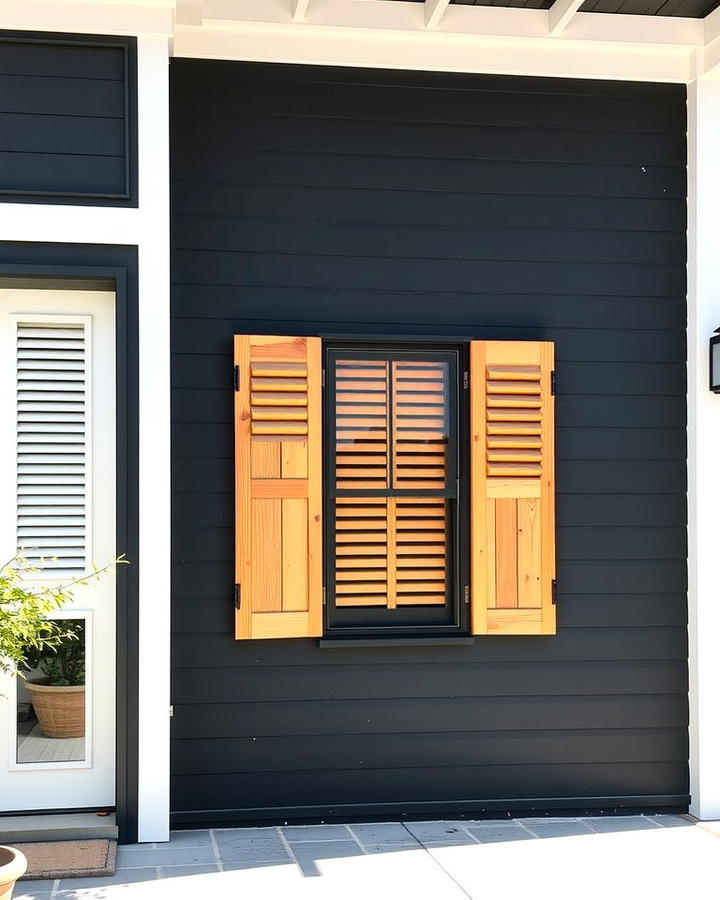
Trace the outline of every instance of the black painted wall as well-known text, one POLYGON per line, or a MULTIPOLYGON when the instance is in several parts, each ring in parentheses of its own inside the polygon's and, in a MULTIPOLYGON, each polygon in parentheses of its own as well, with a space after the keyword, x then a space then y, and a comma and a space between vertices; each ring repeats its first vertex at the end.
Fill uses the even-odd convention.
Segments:
POLYGON ((135 166, 136 152, 135 39, 30 34, 19 32, 0 32, 0 201, 83 203, 87 205, 137 205, 135 166))
POLYGON ((685 414, 685 92, 680 86, 349 70, 175 60, 172 65, 173 635, 172 805, 176 822, 232 819, 528 808, 685 805, 687 798, 685 414), (480 638, 471 646, 325 648, 310 640, 235 642, 232 637, 233 517, 231 338, 233 333, 373 333, 455 334, 497 339, 543 339, 557 342, 558 636, 480 638))

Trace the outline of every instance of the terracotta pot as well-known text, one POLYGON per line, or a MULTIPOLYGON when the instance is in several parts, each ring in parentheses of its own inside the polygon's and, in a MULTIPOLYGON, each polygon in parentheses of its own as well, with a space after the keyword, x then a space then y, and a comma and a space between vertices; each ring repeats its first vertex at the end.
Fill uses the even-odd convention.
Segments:
POLYGON ((27 861, 22 852, 11 847, 4 846, 0 846, 0 900, 10 900, 16 880, 22 876, 26 871, 27 867, 27 861))
POLYGON ((25 685, 31 697, 32 702, 41 730, 48 738, 68 738, 83 737, 85 733, 85 686, 54 686, 37 682, 27 681, 25 685))

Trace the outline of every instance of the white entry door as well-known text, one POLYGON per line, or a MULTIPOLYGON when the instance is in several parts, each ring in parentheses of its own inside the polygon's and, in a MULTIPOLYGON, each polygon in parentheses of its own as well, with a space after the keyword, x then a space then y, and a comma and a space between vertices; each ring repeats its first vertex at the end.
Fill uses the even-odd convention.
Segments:
MULTIPOLYGON (((115 364, 115 299, 112 292, 0 288, 0 420, 4 434, 0 446, 0 540, 1 564, 14 556, 19 547, 30 560, 43 560, 43 571, 34 577, 40 582, 61 585, 116 557, 115 364)), ((30 688, 20 679, 0 675, 0 812, 109 807, 115 805, 115 576, 113 572, 94 584, 74 588, 74 602, 55 616, 77 635, 50 672, 52 680, 70 680, 74 689, 61 694, 55 689, 42 691, 50 666, 47 661, 29 674, 30 688)))

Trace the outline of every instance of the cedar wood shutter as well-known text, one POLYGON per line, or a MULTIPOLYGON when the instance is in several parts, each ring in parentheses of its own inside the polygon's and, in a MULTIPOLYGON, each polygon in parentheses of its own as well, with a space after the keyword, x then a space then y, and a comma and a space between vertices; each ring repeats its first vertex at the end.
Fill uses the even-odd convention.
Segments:
POLYGON ((322 555, 321 342, 319 338, 235 335, 234 356, 239 387, 235 394, 236 562, 236 638, 276 638, 321 636, 322 632, 322 555))
POLYGON ((472 341, 471 346, 471 558, 472 634, 554 634, 556 629, 552 585, 555 575, 554 499, 554 398, 550 389, 555 345, 547 342, 516 342, 472 341))
MULTIPOLYGON (((321 342, 319 338, 240 335, 233 340, 239 388, 235 395, 236 521, 236 580, 239 592, 235 637, 239 639, 322 636, 322 535, 321 342)), ((554 347, 550 342, 471 342, 471 629, 473 634, 555 634, 552 586, 555 574, 554 503, 554 402, 550 385, 554 347)), ((337 459, 339 477, 353 477, 352 467, 368 463, 366 459, 337 459)), ((381 597, 369 594, 362 604, 388 603, 391 594, 400 601, 399 585, 381 597)), ((381 522, 367 522, 394 532, 400 523, 381 522)), ((339 518, 358 514, 351 499, 339 518)), ((371 505, 384 506, 388 501, 375 499, 371 505)), ((429 471, 412 477, 429 478, 429 471)))

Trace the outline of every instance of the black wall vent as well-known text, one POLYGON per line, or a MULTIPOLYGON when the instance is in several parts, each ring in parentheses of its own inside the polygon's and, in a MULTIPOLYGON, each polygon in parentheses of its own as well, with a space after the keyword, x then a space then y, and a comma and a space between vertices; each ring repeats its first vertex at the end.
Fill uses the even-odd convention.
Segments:
POLYGON ((0 32, 0 201, 11 201, 123 206, 137 206, 136 169, 136 39, 0 32))

